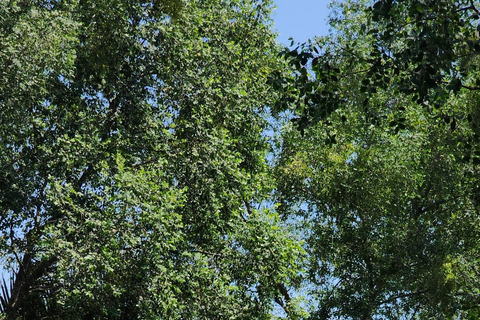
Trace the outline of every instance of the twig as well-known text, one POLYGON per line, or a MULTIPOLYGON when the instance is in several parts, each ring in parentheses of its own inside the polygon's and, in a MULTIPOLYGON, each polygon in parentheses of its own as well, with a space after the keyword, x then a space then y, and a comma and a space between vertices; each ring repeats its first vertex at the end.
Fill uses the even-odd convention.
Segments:
POLYGON ((397 296, 384 300, 378 303, 378 305, 386 304, 394 301, 401 298, 404 298, 416 295, 420 295, 428 292, 428 290, 421 290, 419 291, 413 292, 401 294, 397 296))

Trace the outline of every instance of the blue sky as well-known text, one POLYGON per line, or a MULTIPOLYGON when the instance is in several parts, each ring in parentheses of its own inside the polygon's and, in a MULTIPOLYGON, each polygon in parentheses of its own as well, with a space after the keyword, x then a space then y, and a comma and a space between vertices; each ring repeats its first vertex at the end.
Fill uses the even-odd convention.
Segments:
POLYGON ((316 35, 327 35, 329 27, 327 24, 328 11, 328 5, 332 0, 275 0, 277 8, 274 12, 273 17, 275 28, 279 32, 278 41, 283 44, 290 45, 288 38, 292 36, 296 42, 305 42, 308 38, 312 38, 316 35))

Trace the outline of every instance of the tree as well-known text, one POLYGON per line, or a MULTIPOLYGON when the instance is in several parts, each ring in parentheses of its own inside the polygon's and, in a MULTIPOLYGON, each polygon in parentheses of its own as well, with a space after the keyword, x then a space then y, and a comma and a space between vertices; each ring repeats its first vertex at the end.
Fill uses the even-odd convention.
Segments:
POLYGON ((479 298, 477 291, 480 260, 477 241, 480 229, 478 205, 478 115, 477 24, 477 4, 472 1, 344 1, 336 5, 332 23, 336 30, 332 36, 283 51, 288 61, 298 70, 289 78, 278 73, 270 82, 285 94, 275 107, 287 120, 278 144, 276 168, 277 188, 276 192, 283 218, 298 226, 305 238, 309 265, 306 286, 314 300, 311 319, 428 319, 477 318, 479 298))
POLYGON ((11 286, 4 282, 1 309, 6 319, 32 318, 77 319, 268 319, 275 300, 294 318, 295 303, 287 291, 297 283, 302 250, 300 243, 283 228, 274 209, 266 205, 272 189, 266 157, 269 146, 262 133, 267 124, 263 113, 276 95, 266 83, 267 76, 284 64, 277 59, 273 33, 269 29, 270 1, 107 1, 10 1, 0 4, 1 31, 0 64, 0 164, 0 248, 6 267, 12 271, 11 286))

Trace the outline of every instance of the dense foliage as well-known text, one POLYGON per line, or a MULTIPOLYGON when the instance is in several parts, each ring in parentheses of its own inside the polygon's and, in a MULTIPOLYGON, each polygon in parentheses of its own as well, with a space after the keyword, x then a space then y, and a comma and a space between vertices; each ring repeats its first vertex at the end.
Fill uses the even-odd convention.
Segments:
POLYGON ((315 301, 310 317, 315 319, 478 319, 480 309, 479 280, 480 262, 479 180, 480 166, 478 61, 479 45, 479 6, 475 1, 381 0, 377 1, 342 1, 336 4, 331 22, 336 32, 331 36, 285 50, 283 54, 296 70, 293 78, 273 77, 270 82, 285 94, 276 106, 278 114, 288 119, 278 143, 276 168, 277 186, 276 192, 282 215, 298 227, 305 238, 309 260, 307 285, 310 300, 315 301))
POLYGON ((0 1, 0 250, 6 270, 11 270, 12 282, 4 281, 0 307, 6 319, 268 319, 275 300, 293 315, 295 307, 288 291, 295 283, 302 249, 298 242, 283 228, 274 210, 263 203, 273 190, 265 159, 269 146, 262 133, 267 126, 263 110, 276 95, 266 84, 267 75, 282 65, 276 54, 275 38, 269 27, 271 3, 245 0, 204 1, 135 1, 125 0, 17 1, 0 1))
POLYGON ((270 21, 272 2, 247 0, 155 1, 128 0, 0 1, 0 249, 5 279, 0 286, 0 312, 4 319, 256 319, 474 319, 480 318, 480 183, 480 4, 472 0, 344 0, 332 4, 332 34, 291 48, 278 49, 270 21))

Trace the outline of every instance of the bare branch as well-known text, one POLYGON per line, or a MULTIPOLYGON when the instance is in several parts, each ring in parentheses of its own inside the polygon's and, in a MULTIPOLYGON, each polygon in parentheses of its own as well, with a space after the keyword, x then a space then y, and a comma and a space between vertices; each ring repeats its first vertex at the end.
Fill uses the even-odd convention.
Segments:
POLYGON ((470 0, 471 5, 471 9, 473 10, 478 14, 480 14, 480 12, 476 7, 474 1, 475 0, 470 0))

